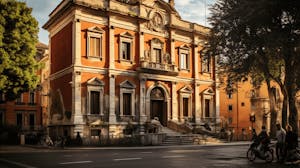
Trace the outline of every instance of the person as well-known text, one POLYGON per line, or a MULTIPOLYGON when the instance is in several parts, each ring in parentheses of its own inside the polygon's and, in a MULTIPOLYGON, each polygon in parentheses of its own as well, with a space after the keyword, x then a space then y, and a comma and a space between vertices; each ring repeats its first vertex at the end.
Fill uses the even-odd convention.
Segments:
POLYGON ((283 161, 284 154, 284 150, 285 140, 286 134, 285 130, 281 127, 280 123, 277 123, 276 126, 277 130, 276 131, 276 140, 277 138, 276 147, 276 156, 278 161, 283 161))
POLYGON ((297 149, 296 149, 298 146, 298 139, 297 134, 292 131, 292 127, 289 125, 287 125, 286 128, 287 130, 285 139, 286 151, 286 161, 292 161, 299 160, 300 158, 299 154, 297 153, 297 149))
POLYGON ((252 132, 252 136, 251 140, 255 142, 256 142, 258 137, 255 129, 253 127, 252 132))
POLYGON ((242 128, 242 141, 245 141, 247 138, 247 134, 245 128, 242 128))
POLYGON ((232 132, 230 128, 227 132, 227 138, 229 143, 232 139, 231 140, 232 136, 232 132))
POLYGON ((260 151, 264 152, 267 146, 270 142, 270 139, 266 131, 266 130, 265 126, 262 126, 262 129, 259 135, 258 134, 259 149, 260 151))

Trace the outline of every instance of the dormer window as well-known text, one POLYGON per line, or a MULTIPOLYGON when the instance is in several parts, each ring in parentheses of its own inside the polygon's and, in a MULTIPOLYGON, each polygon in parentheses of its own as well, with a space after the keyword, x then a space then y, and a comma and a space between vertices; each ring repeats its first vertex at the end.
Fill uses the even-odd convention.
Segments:
POLYGON ((92 27, 87 30, 87 58, 90 59, 98 60, 102 60, 102 34, 105 31, 98 27, 92 27))
POLYGON ((130 33, 126 32, 127 33, 120 34, 120 45, 119 43, 120 48, 119 52, 120 52, 119 56, 119 60, 122 61, 126 61, 133 62, 133 37, 130 33))

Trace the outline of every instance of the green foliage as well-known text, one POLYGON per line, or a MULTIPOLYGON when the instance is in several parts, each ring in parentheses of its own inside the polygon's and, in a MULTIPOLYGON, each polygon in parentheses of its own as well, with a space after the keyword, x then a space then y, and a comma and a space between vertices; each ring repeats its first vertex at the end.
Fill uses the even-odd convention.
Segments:
MULTIPOLYGON (((297 124, 297 110, 295 106, 295 94, 299 89, 300 57, 300 1, 298 0, 232 0, 218 0, 216 4, 212 7, 212 15, 209 19, 212 26, 211 33, 206 47, 203 52, 207 55, 213 55, 217 57, 219 68, 218 72, 220 76, 224 76, 230 80, 230 85, 234 87, 233 83, 247 80, 249 76, 258 87, 262 81, 274 81, 278 83, 283 93, 289 101, 290 117, 290 123, 296 132, 297 124)), ((230 86, 226 85, 231 91, 230 86)))
POLYGON ((15 0, 0 0, 0 69, 0 91, 6 95, 6 99, 11 100, 15 99, 19 94, 35 88, 39 81, 36 73, 40 66, 35 59, 36 49, 36 45, 38 37, 38 23, 35 18, 31 15, 32 9, 27 7, 24 2, 19 2, 15 0))

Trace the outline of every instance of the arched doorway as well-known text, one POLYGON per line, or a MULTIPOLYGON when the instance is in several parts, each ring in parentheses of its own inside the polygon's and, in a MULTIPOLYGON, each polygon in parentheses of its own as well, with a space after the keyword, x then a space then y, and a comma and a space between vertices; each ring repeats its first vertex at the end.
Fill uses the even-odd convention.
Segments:
POLYGON ((158 87, 151 89, 150 100, 150 115, 151 119, 154 119, 154 117, 158 117, 159 120, 163 126, 167 126, 167 112, 166 108, 167 104, 165 101, 165 95, 162 89, 158 87))

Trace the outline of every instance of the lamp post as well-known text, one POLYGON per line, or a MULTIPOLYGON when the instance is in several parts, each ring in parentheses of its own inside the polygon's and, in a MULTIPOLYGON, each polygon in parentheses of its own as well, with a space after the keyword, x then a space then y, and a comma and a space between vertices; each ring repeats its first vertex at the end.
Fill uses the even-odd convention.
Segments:
POLYGON ((253 128, 253 123, 255 122, 256 118, 255 119, 255 114, 252 112, 250 115, 250 121, 252 125, 252 130, 253 128))

